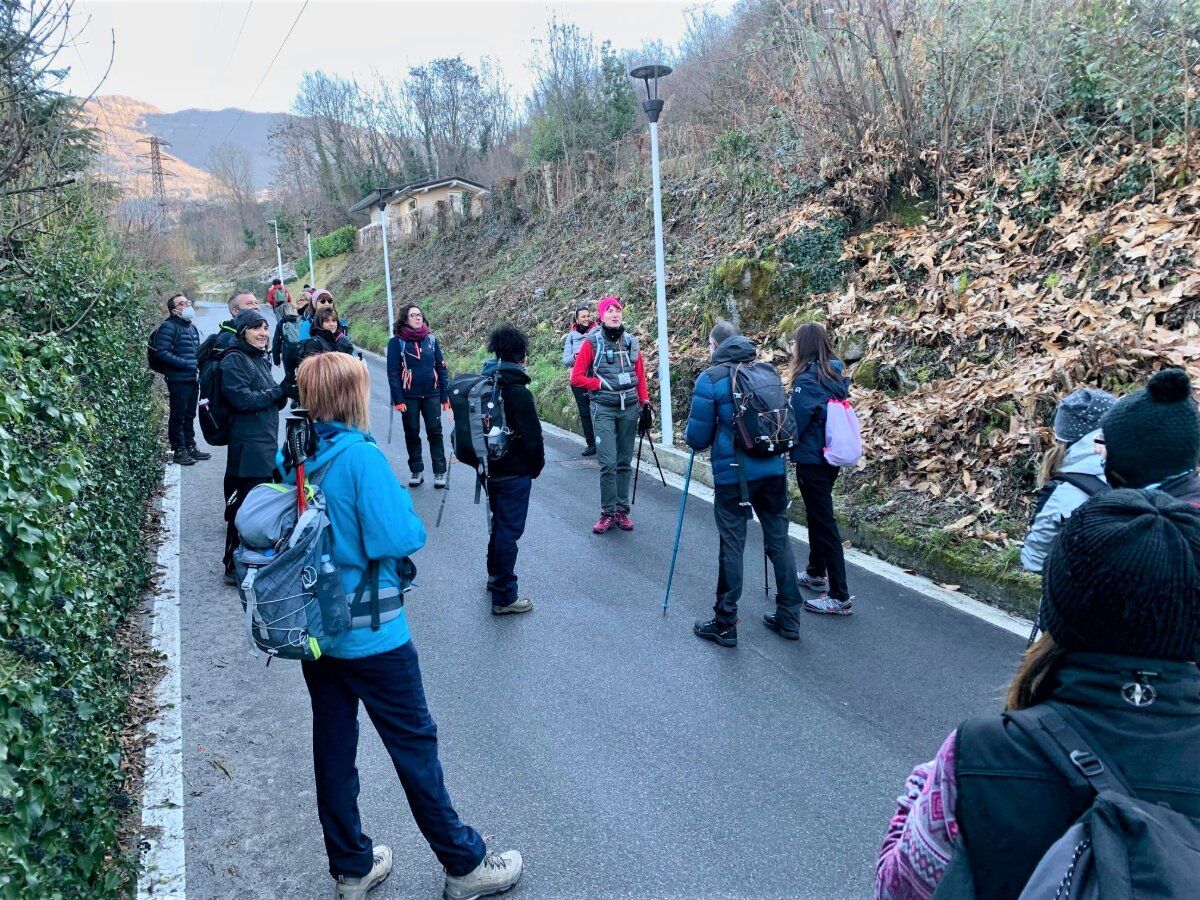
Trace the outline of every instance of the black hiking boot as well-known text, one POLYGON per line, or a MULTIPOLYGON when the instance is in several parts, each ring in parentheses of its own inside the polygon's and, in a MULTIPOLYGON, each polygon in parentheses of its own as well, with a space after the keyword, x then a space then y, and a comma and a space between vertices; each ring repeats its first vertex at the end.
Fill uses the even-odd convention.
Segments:
POLYGON ((194 445, 186 448, 187 452, 194 460, 202 461, 212 459, 212 454, 201 451, 194 445))
POLYGON ((799 640, 799 634, 798 630, 790 630, 782 627, 777 614, 765 614, 763 618, 763 622, 766 627, 775 632, 785 639, 790 640, 799 640))
POLYGON ((696 636, 702 639, 710 641, 724 647, 737 647, 737 630, 736 623, 729 625, 723 625, 715 619, 710 620, 696 620, 693 630, 696 636))
POLYGON ((583 450, 580 455, 584 457, 588 457, 595 456, 597 452, 597 448, 593 445, 589 445, 583 450))
POLYGON ((180 448, 174 452, 173 461, 177 464, 185 466, 194 465, 196 461, 188 452, 185 448, 180 448))

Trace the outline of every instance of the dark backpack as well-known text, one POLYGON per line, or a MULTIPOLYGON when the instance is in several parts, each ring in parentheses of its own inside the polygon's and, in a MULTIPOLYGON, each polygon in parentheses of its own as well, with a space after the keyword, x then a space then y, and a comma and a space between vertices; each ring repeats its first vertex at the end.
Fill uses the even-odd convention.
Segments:
POLYGON ((1086 494, 1089 498, 1098 494, 1106 493, 1112 488, 1099 476, 1082 473, 1060 472, 1045 483, 1036 496, 1034 509, 1030 520, 1031 524, 1042 510, 1056 489, 1062 484, 1070 484, 1086 494))
POLYGON ((205 441, 212 446, 226 446, 229 440, 229 430, 232 414, 225 402, 222 391, 222 376, 221 363, 226 351, 217 345, 217 335, 209 335, 202 344, 198 353, 199 389, 198 419, 205 441))
POLYGON ((494 374, 462 374, 451 380, 448 394, 454 421, 451 442, 455 458, 473 468, 481 479, 485 479, 491 464, 507 455, 511 433, 506 425, 503 404, 498 383, 494 374))
POLYGON ((797 429, 789 397, 775 368, 767 362, 715 366, 710 369, 710 377, 714 383, 728 371, 734 407, 733 418, 733 433, 735 448, 749 457, 768 458, 789 452, 796 443, 797 429))
POLYGON ((1095 743, 1067 711, 1052 703, 1005 715, 1030 738, 1074 787, 1094 791, 1094 801, 1071 828, 1044 854, 1020 896, 1020 900, 1164 900, 1200 894, 1200 820, 1135 797, 1119 768, 1105 763, 1094 749, 1095 743))
POLYGON ((165 321, 157 326, 149 335, 146 346, 148 367, 154 372, 165 375, 169 370, 165 363, 160 359, 154 346, 156 341, 157 335, 166 322, 165 321))

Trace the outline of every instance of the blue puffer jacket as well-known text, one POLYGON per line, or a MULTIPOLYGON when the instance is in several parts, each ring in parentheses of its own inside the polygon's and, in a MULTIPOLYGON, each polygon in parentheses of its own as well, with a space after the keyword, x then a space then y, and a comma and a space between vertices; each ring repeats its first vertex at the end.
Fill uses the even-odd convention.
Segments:
POLYGON ((171 314, 157 329, 153 347, 156 356, 167 368, 164 378, 170 382, 194 382, 198 380, 198 357, 200 345, 200 335, 195 325, 171 314))
MULTIPOLYGON (((812 362, 795 378, 791 396, 791 401, 797 428, 797 441, 790 453, 790 460, 795 463, 814 464, 824 462, 826 407, 830 398, 845 399, 849 396, 849 380, 843 377, 837 382, 831 382, 819 376, 816 363, 812 362)), ((842 362, 833 359, 832 365, 840 375, 843 370, 842 362)))
POLYGON ((444 404, 448 399, 448 375, 440 347, 434 336, 430 334, 419 342, 404 340, 397 336, 390 339, 387 348, 387 371, 392 405, 407 403, 408 399, 436 397, 444 404), (409 372, 406 384, 405 368, 409 372))
MULTIPOLYGON (((697 378, 685 435, 688 446, 700 452, 711 447, 710 458, 715 484, 738 484, 739 480, 733 433, 733 419, 734 407, 730 378, 726 369, 714 383, 708 369, 697 378)), ((755 362, 756 348, 748 338, 737 334, 722 342, 714 352, 712 362, 714 366, 755 362)), ((786 469, 783 457, 758 458, 741 455, 747 482, 769 477, 785 475, 786 469)))
MULTIPOLYGON (((319 439, 316 453, 307 460, 306 474, 319 477, 333 536, 332 560, 339 566, 345 591, 352 594, 362 581, 370 560, 380 560, 380 588, 400 586, 396 566, 403 557, 412 555, 424 545, 427 531, 414 510, 409 492, 399 483, 373 437, 340 423, 322 423, 315 425, 319 439)), ((368 627, 352 629, 325 650, 326 655, 339 658, 359 658, 389 651, 406 644, 412 638, 403 608, 397 617, 382 624, 377 632, 368 627)), ((284 483, 295 484, 295 470, 286 473, 284 483)), ((282 449, 277 456, 277 466, 283 471, 282 449)))

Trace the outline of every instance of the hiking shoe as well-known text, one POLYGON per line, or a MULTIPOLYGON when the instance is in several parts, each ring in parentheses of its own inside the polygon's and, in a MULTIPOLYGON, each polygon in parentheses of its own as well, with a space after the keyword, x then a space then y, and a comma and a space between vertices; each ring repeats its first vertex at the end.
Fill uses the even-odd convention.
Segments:
POLYGON ((212 454, 201 451, 194 445, 186 448, 187 452, 194 460, 202 461, 212 459, 212 454))
POLYGON ((579 454, 583 457, 588 457, 595 456, 597 452, 597 448, 593 445, 594 446, 588 446, 579 454))
POLYGON ((521 598, 508 605, 504 605, 492 604, 492 615, 501 615, 523 613, 532 611, 533 607, 533 601, 527 598, 521 598))
POLYGON ((443 896, 444 900, 472 900, 501 893, 513 887, 520 878, 523 870, 523 861, 520 853, 514 850, 501 853, 488 852, 478 867, 467 875, 461 876, 446 875, 443 896))
POLYGON ((337 876, 334 896, 335 900, 365 900, 369 891, 385 880, 392 870, 392 851, 385 845, 374 845, 373 850, 373 864, 369 874, 359 877, 337 876))
POLYGON ((631 531, 635 528, 629 516, 628 512, 623 511, 616 514, 614 518, 616 525, 622 530, 627 531, 631 531))
POLYGON ((766 627, 775 632, 785 639, 799 641, 799 632, 795 630, 790 630, 782 628, 776 614, 765 614, 763 618, 763 622, 766 627))
POLYGON ((190 455, 186 449, 182 448, 174 452, 173 457, 173 461, 177 464, 187 466, 194 465, 196 460, 190 455))
POLYGON ((413 487, 420 486, 424 482, 423 473, 419 472, 415 473, 412 473, 408 482, 408 487, 413 487))
POLYGON ((844 600, 837 600, 826 594, 822 595, 814 599, 805 601, 803 607, 808 612, 820 614, 847 616, 852 614, 852 597, 844 600))
POLYGON ((595 524, 592 529, 595 534, 603 534, 610 530, 616 523, 616 516, 606 513, 601 515, 595 524))
POLYGON ((447 484, 447 473, 435 473, 434 480, 434 489, 444 489, 447 484))
POLYGON ((694 632, 697 637, 713 642, 724 647, 737 647, 737 632, 736 623, 732 625, 723 625, 716 620, 701 620, 694 622, 694 632))
POLYGON ((800 587, 820 593, 826 593, 829 587, 828 579, 825 577, 815 576, 811 576, 806 570, 797 575, 797 581, 800 587))
POLYGON ((239 582, 237 578, 236 570, 225 570, 223 577, 225 583, 229 585, 237 586, 239 582))
POLYGON ((495 576, 489 575, 487 578, 487 591, 490 592, 493 590, 495 582, 495 576))

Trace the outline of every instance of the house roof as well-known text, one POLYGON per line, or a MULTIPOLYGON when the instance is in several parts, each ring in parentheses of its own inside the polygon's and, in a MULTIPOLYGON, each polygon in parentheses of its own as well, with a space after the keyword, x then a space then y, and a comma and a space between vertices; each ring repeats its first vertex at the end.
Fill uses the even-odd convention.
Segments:
POLYGON ((479 194, 486 194, 490 193, 485 186, 470 179, 459 176, 446 176, 437 178, 410 182, 393 187, 376 190, 363 197, 348 210, 352 213, 368 209, 384 199, 389 203, 397 202, 407 197, 444 186, 460 186, 468 188, 479 194))

